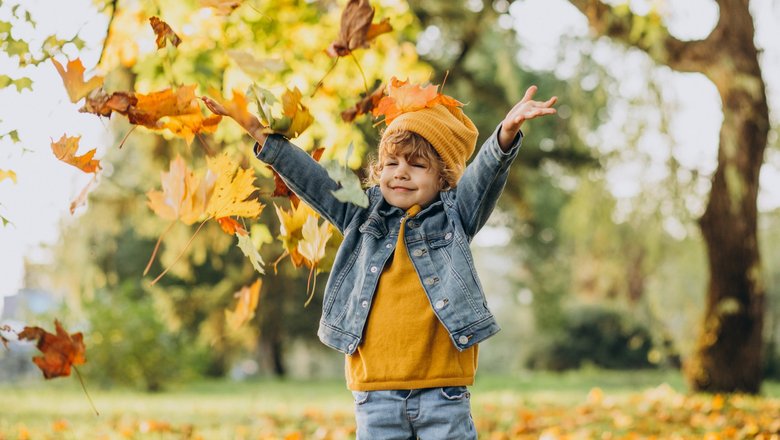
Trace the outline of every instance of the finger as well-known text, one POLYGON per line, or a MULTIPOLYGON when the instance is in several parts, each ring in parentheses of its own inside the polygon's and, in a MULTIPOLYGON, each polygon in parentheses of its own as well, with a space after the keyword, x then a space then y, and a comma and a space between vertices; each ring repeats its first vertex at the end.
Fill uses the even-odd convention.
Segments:
POLYGON ((556 103, 557 101, 557 96, 554 96, 549 99, 550 100, 545 101, 543 105, 546 107, 550 107, 556 103))
POLYGON ((527 89, 523 98, 521 101, 522 102, 530 101, 537 90, 538 89, 536 85, 532 85, 527 89))

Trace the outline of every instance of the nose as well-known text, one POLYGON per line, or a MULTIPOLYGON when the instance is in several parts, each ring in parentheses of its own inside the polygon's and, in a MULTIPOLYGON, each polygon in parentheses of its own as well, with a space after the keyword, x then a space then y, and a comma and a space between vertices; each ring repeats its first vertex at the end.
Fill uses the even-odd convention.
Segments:
POLYGON ((409 175, 408 173, 409 169, 409 166, 405 162, 401 162, 396 166, 395 170, 394 175, 393 175, 395 179, 403 180, 408 179, 409 175))

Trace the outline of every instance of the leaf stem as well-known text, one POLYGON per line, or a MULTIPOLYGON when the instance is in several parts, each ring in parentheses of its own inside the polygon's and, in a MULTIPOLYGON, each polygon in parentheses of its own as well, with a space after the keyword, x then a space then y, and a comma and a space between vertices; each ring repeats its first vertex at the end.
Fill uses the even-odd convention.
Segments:
POLYGON ((311 290, 308 294, 308 297, 303 307, 307 307, 313 298, 315 292, 316 286, 316 268, 317 264, 315 262, 311 267, 307 283, 307 292, 311 284, 311 290), (313 282, 311 281, 313 276, 313 282))
POLYGON ((340 58, 341 57, 336 57, 334 61, 331 66, 325 74, 318 82, 315 86, 315 87, 310 97, 314 97, 314 96, 319 89, 323 84, 326 77, 330 74, 337 64, 340 58))
POLYGON ((96 417, 100 415, 94 404, 94 403, 90 396, 86 387, 83 379, 79 371, 76 367, 77 366, 72 366, 77 375, 78 379, 87 398, 92 408, 96 415, 96 417))
POLYGON ((176 222, 174 219, 162 233, 158 239, 152 254, 148 263, 143 273, 143 276, 147 275, 148 271, 149 271, 158 251, 158 250, 163 238, 170 230, 176 222))
POLYGON ((361 74, 363 80, 364 86, 366 92, 366 96, 370 96, 370 92, 367 84, 367 80, 364 72, 361 65, 360 64, 354 54, 351 50, 350 55, 358 68, 361 74))
POLYGON ((180 253, 179 253, 174 261, 160 274, 151 282, 151 285, 155 285, 179 260, 181 258, 205 223, 213 217, 209 217, 202 222, 197 229, 180 253))
POLYGON ((133 125, 131 129, 126 133, 119 144, 118 149, 121 149, 131 133, 139 126, 137 125, 133 125))

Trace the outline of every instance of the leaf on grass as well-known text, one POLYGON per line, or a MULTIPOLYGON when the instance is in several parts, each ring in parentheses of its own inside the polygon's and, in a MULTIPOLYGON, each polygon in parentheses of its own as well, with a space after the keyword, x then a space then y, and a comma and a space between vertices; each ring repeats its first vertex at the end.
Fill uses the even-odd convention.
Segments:
POLYGON ((84 364, 86 360, 82 333, 67 334, 57 319, 55 321, 56 335, 47 332, 39 327, 26 327, 18 335, 19 340, 37 340, 37 347, 44 355, 33 357, 33 361, 42 371, 46 379, 70 375, 71 366, 84 364))
POLYGON ((387 19, 382 20, 379 24, 372 24, 375 11, 369 4, 368 0, 350 0, 342 11, 340 32, 338 39, 331 43, 327 49, 328 55, 332 57, 343 56, 350 54, 353 50, 364 47, 368 47, 369 42, 379 35, 392 31, 392 27, 387 19))
POLYGON ((229 328, 235 331, 254 317, 259 301, 259 295, 262 282, 258 279, 250 286, 243 286, 234 296, 239 299, 233 311, 225 309, 225 317, 229 328))
POLYGON ((86 173, 96 173, 100 166, 99 160, 93 159, 96 149, 90 150, 82 156, 76 156, 76 152, 79 147, 79 143, 81 136, 71 137, 64 135, 55 143, 52 138, 51 146, 53 154, 60 160, 66 163, 76 167, 86 173))
POLYGON ((246 200, 257 189, 253 184, 255 178, 253 169, 243 169, 225 153, 215 158, 207 157, 208 168, 216 177, 213 193, 207 205, 206 212, 210 217, 217 218, 232 216, 255 217, 262 211, 263 205, 256 200, 246 200))
POLYGON ((4 170, 0 169, 0 182, 2 182, 6 178, 11 180, 15 183, 17 183, 17 177, 16 173, 12 170, 4 170))
POLYGON ((245 232, 237 234, 238 243, 237 245, 249 260, 256 271, 261 274, 265 274, 263 267, 265 263, 260 255, 258 250, 255 246, 250 236, 245 232))
MULTIPOLYGON (((352 107, 341 112, 341 117, 344 122, 353 122, 357 116, 370 113, 377 105, 383 97, 385 92, 385 88, 384 84, 379 84, 372 93, 367 96, 365 96, 352 107)), ((365 94, 361 94, 362 97, 365 94)))
POLYGON ((208 7, 212 8, 216 11, 217 15, 228 15, 240 6, 243 0, 200 0, 201 7, 208 7))
POLYGON ((166 22, 162 21, 156 15, 149 18, 150 24, 156 36, 156 42, 158 49, 164 48, 166 46, 166 42, 170 42, 173 46, 178 47, 182 40, 179 37, 166 22))
MULTIPOLYGON (((351 203, 364 208, 368 207, 368 198, 357 175, 346 166, 342 166, 336 161, 331 161, 325 164, 325 168, 329 176, 340 185, 340 188, 331 192, 339 201, 351 203)), ((353 144, 350 142, 346 157, 349 158, 353 150, 353 144)))
POLYGON ((208 199, 213 189, 214 179, 199 178, 192 170, 187 169, 186 164, 179 154, 175 159, 171 161, 168 172, 161 172, 162 191, 154 190, 147 191, 148 205, 158 216, 168 220, 179 220, 188 225, 195 223, 203 216, 208 199))
POLYGON ((463 104, 449 96, 437 92, 438 86, 433 84, 423 86, 416 84, 410 84, 408 80, 404 81, 400 81, 394 76, 386 90, 387 95, 380 100, 372 112, 374 116, 385 115, 385 121, 388 125, 397 117, 401 114, 432 107, 438 104, 444 105, 448 107, 459 107, 463 104))
POLYGON ((283 60, 276 58, 257 59, 251 52, 244 50, 228 50, 227 53, 248 76, 257 77, 267 73, 278 73, 285 69, 286 66, 283 60))
POLYGON ((102 86, 103 82, 103 77, 97 76, 92 77, 89 81, 85 81, 83 77, 85 69, 79 58, 68 62, 66 70, 55 58, 50 58, 62 79, 71 102, 75 103, 86 96, 92 91, 102 86))

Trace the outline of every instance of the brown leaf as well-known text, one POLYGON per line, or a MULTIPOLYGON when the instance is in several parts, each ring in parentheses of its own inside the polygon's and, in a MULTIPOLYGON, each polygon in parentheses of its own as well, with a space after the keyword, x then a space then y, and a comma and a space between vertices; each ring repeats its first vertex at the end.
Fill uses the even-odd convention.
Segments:
POLYGON ((102 89, 98 89, 87 95, 84 106, 79 111, 85 113, 90 113, 109 118, 113 111, 117 111, 121 114, 127 114, 132 106, 136 105, 138 100, 133 92, 116 92, 109 95, 102 89))
POLYGON ((357 103, 353 107, 341 112, 341 117, 344 122, 353 122, 357 116, 370 113, 377 105, 384 95, 385 89, 384 84, 380 84, 370 95, 364 97, 357 103))
POLYGON ((71 366, 84 364, 86 360, 82 333, 67 334, 57 319, 55 321, 56 335, 47 332, 39 327, 26 327, 18 335, 19 340, 37 340, 37 347, 44 355, 33 357, 33 361, 42 371, 46 379, 70 375, 71 366))
POLYGON ((56 59, 52 58, 51 59, 63 81, 65 87, 71 101, 75 103, 87 95, 93 90, 102 86, 103 82, 103 77, 97 76, 93 77, 88 81, 84 81, 83 76, 85 69, 80 59, 76 59, 68 62, 66 70, 56 59))
POLYGON ((392 28, 387 19, 377 24, 372 24, 374 13, 374 8, 369 5, 368 0, 350 0, 345 7, 342 13, 339 37, 326 50, 331 57, 342 56, 346 56, 355 49, 368 46, 368 42, 377 36, 383 33, 390 32, 392 28))
POLYGON ((150 24, 156 36, 156 42, 158 49, 160 49, 166 46, 166 40, 176 47, 181 43, 181 40, 168 24, 157 17, 154 16, 149 18, 150 24))
POLYGON ((201 7, 209 7, 215 10, 217 15, 228 15, 234 10, 240 6, 243 0, 200 0, 201 7))
POLYGON ((51 145, 52 151, 57 159, 74 166, 87 173, 96 173, 100 166, 99 160, 93 159, 96 149, 90 150, 82 156, 76 156, 76 152, 79 147, 80 136, 74 137, 70 137, 63 135, 59 141, 55 142, 52 140, 51 145))

